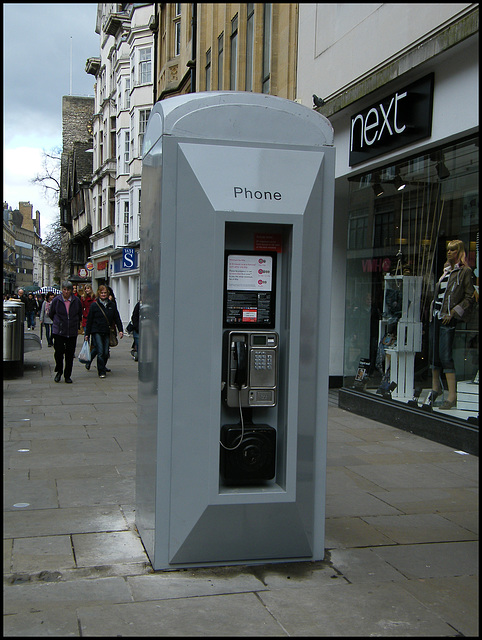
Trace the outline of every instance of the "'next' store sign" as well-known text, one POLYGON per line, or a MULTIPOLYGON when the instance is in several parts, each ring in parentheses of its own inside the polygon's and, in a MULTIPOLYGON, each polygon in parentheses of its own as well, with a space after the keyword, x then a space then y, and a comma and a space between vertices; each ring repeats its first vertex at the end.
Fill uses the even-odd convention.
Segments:
POLYGON ((349 166, 353 166, 377 156, 387 153, 431 135, 432 121, 434 76, 433 73, 399 90, 366 109, 356 114, 351 117, 349 166))

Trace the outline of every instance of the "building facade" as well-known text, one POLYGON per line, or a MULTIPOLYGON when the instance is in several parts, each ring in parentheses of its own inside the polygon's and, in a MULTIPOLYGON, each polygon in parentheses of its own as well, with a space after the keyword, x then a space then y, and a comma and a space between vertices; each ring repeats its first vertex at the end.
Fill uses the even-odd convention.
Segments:
POLYGON ((32 218, 33 206, 28 202, 19 202, 19 209, 14 210, 4 201, 3 210, 3 294, 12 295, 20 286, 29 292, 44 286, 59 285, 58 271, 55 266, 55 260, 54 253, 50 247, 43 245, 40 236, 40 212, 36 211, 36 218, 32 218))
POLYGON ((155 101, 171 96, 192 92, 225 90, 267 93, 294 100, 296 96, 296 78, 298 7, 297 3, 156 3, 156 13, 154 27, 156 56, 155 61, 155 101))
MULTIPOLYGON (((330 374, 342 381, 341 406, 390 420, 398 419, 408 428, 434 432, 450 441, 451 434, 465 434, 471 443, 478 428, 478 126, 478 4, 468 3, 446 4, 324 4, 300 4, 298 75, 298 99, 309 106, 315 92, 325 103, 317 109, 334 124, 336 155, 335 256, 332 305, 330 374), (456 325, 453 352, 457 384, 457 404, 449 410, 441 409, 442 398, 433 405, 428 394, 432 388, 430 304, 447 257, 447 242, 462 239, 476 287, 472 314, 456 325), (376 47, 366 46, 376 38, 376 47), (396 419, 401 408, 406 414, 396 419)), ((447 400, 448 375, 440 376, 447 400)))
POLYGON ((123 322, 128 322, 139 295, 139 274, 138 263, 141 198, 141 156, 143 136, 153 101, 153 34, 150 27, 154 13, 154 5, 150 3, 132 3, 116 4, 98 3, 96 31, 100 36, 100 56, 87 60, 86 72, 95 76, 95 110, 93 122, 92 232, 91 236, 92 248, 91 258, 94 289, 104 282, 113 289, 123 322))
POLYGON ((63 96, 62 103, 62 136, 63 144, 61 156, 60 193, 59 201, 61 225, 69 234, 68 246, 66 252, 66 259, 62 265, 63 277, 77 284, 91 282, 90 271, 86 269, 91 250, 90 236, 92 231, 91 214, 91 185, 93 159, 92 120, 94 112, 94 99, 89 97, 63 96))
POLYGON ((16 283, 16 260, 15 237, 15 232, 13 224, 13 213, 11 207, 8 206, 8 203, 4 202, 3 207, 3 293, 10 294, 15 293, 16 283))
POLYGON ((36 211, 34 217, 33 212, 33 205, 29 202, 19 202, 19 208, 13 211, 11 217, 13 233, 15 240, 15 265, 16 270, 15 283, 15 288, 23 288, 27 291, 31 291, 39 286, 39 281, 40 247, 41 243, 40 232, 40 212, 36 211))

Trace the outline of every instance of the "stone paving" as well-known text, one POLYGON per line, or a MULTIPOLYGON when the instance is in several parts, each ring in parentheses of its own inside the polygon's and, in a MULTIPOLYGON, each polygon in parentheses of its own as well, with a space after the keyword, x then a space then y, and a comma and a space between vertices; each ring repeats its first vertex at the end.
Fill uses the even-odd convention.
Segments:
POLYGON ((43 340, 43 349, 25 354, 24 376, 4 379, 4 636, 18 636, 304 636, 478 636, 478 458, 338 408, 332 401, 329 407, 325 561, 188 569, 166 572, 153 572, 135 527, 135 463, 137 404, 137 365, 129 354, 132 340, 126 336, 112 352, 109 375, 104 380, 75 361, 71 385, 54 382, 53 352, 43 340))

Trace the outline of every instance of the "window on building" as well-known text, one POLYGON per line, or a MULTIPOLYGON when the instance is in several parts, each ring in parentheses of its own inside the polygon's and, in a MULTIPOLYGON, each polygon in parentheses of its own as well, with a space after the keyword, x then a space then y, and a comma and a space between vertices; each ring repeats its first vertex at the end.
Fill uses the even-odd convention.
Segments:
POLYGON ((122 156, 122 131, 121 131, 117 133, 117 147, 116 145, 117 153, 117 175, 120 175, 122 172, 122 161, 121 163, 122 156))
POLYGON ((206 53, 205 75, 205 87, 208 92, 211 88, 211 49, 209 49, 206 53))
POLYGON ((149 118, 150 113, 150 109, 141 109, 139 112, 139 136, 138 140, 139 146, 139 155, 141 155, 142 151, 144 136, 147 127, 147 123, 149 118))
POLYGON ((218 38, 218 81, 217 86, 218 90, 222 90, 223 86, 223 74, 224 40, 224 32, 218 38))
POLYGON ((231 24, 230 52, 230 90, 237 90, 237 47, 238 25, 238 14, 232 19, 231 24))
POLYGON ((262 79, 262 93, 269 93, 270 89, 271 58, 271 24, 272 14, 271 10, 272 6, 271 3, 264 3, 264 15, 263 38, 263 56, 262 79))
POLYGON ((130 55, 130 86, 134 88, 136 85, 136 76, 135 55, 135 51, 132 51, 130 55))
POLYGON ((246 39, 246 91, 253 91, 253 71, 254 49, 254 3, 247 3, 247 16, 246 39))
POLYGON ((102 220, 103 222, 103 202, 102 193, 100 193, 98 199, 98 209, 97 213, 98 215, 98 230, 101 230, 103 227, 102 220))
POLYGON ((175 6, 173 23, 174 37, 174 55, 175 57, 180 55, 181 47, 181 3, 174 3, 174 8, 175 6))
POLYGON ((110 225, 115 226, 115 187, 109 187, 109 223, 110 225))
POLYGON ((130 149, 130 134, 128 130, 123 129, 117 133, 117 175, 129 173, 130 149))
POLYGON ((131 240, 135 237, 134 220, 134 189, 129 190, 129 240, 131 240))
POLYGON ((123 214, 123 244, 126 245, 129 243, 129 201, 125 200, 123 204, 124 205, 123 214))
POLYGON ((115 160, 116 156, 116 118, 114 115, 110 120, 110 147, 111 145, 109 156, 110 158, 115 160))
POLYGON ((102 130, 99 133, 99 166, 103 165, 104 159, 104 149, 103 145, 104 141, 104 134, 102 130))
POLYGON ((130 87, 131 85, 130 78, 126 76, 125 81, 124 104, 126 110, 130 108, 130 87))
POLYGON ((136 138, 135 135, 135 113, 130 114, 130 158, 134 158, 136 154, 135 155, 134 143, 136 138))
POLYGON ((151 81, 151 48, 150 47, 146 48, 139 49, 139 84, 149 84, 151 81))
POLYGON ((129 173, 130 150, 130 132, 126 130, 124 133, 125 133, 124 156, 124 162, 123 173, 129 173))
POLYGON ((119 113, 122 108, 122 79, 120 76, 117 81, 117 113, 119 113))
POLYGON ((105 100, 106 96, 106 72, 104 67, 100 75, 100 99, 101 103, 105 100))
POLYGON ((141 227, 141 189, 138 189, 138 234, 138 238, 140 237, 141 227))

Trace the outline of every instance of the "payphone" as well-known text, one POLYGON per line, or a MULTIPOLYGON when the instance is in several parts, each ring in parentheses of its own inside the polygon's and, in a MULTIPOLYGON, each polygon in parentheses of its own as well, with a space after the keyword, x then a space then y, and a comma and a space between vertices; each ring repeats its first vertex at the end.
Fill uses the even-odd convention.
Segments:
POLYGON ((143 205, 140 258, 142 304, 139 353, 139 412, 136 477, 136 524, 154 569, 323 559, 329 341, 326 309, 330 302, 334 177, 333 129, 325 117, 301 105, 275 96, 245 92, 206 92, 161 99, 153 106, 144 138, 142 180, 143 205))
POLYGON ((227 360, 225 388, 226 392, 226 401, 229 407, 246 407, 275 406, 277 390, 278 336, 276 332, 262 332, 254 331, 244 332, 230 331, 227 335, 226 361, 227 360))

